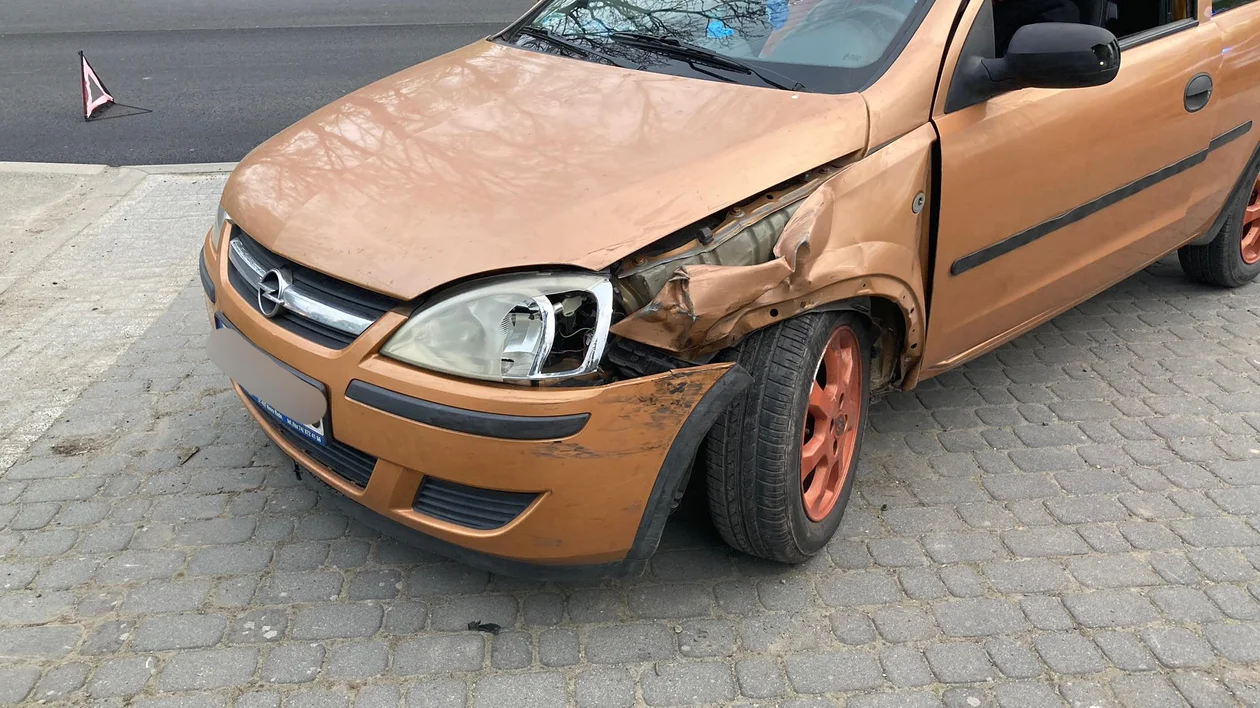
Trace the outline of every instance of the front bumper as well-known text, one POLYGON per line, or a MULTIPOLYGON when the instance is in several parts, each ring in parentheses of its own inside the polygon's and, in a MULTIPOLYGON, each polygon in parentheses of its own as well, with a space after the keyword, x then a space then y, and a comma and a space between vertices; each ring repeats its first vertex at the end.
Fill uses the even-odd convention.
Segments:
POLYGON ((238 389, 249 412, 284 452, 350 504, 350 514, 413 544, 495 572, 545 579, 635 574, 657 546, 666 519, 687 476, 698 445, 726 404, 749 382, 747 373, 730 363, 701 366, 596 387, 554 388, 475 383, 423 371, 378 355, 379 347, 405 319, 404 312, 389 312, 343 350, 326 349, 273 324, 245 302, 226 279, 226 258, 220 258, 206 246, 203 252, 209 308, 270 356, 327 387, 332 439, 376 459, 369 476, 345 475, 316 459, 238 389), (434 517, 418 499, 427 478, 457 490, 470 489, 529 500, 520 512, 495 529, 434 517))

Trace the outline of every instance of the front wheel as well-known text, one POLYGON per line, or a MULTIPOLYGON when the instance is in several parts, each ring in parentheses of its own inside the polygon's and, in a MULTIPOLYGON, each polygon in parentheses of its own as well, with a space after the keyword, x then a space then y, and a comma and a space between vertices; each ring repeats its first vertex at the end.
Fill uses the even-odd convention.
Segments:
POLYGON ((797 564, 822 550, 837 529, 851 493, 869 405, 871 334, 865 321, 853 313, 818 313, 803 315, 750 335, 737 347, 738 362, 753 375, 753 382, 744 395, 736 399, 714 426, 705 442, 705 460, 710 511, 715 525, 727 544, 758 557, 797 564))

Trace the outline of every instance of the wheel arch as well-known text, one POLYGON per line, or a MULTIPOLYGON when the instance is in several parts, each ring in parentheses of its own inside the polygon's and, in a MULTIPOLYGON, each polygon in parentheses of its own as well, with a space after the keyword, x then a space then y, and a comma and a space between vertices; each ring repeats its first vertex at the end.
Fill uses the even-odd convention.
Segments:
POLYGON ((872 392, 882 394, 901 388, 909 375, 916 371, 922 344, 923 326, 918 305, 910 302, 910 293, 904 293, 907 304, 903 307, 901 298, 885 294, 851 297, 822 304, 810 311, 817 312, 855 312, 869 328, 874 347, 871 360, 872 392))
POLYGON ((826 312, 830 311, 855 312, 867 326, 873 345, 871 356, 872 391, 877 394, 885 393, 898 387, 906 372, 906 366, 910 361, 907 352, 918 350, 918 345, 912 351, 908 339, 911 326, 907 313, 893 299, 883 296, 853 298, 819 306, 815 311, 826 312))

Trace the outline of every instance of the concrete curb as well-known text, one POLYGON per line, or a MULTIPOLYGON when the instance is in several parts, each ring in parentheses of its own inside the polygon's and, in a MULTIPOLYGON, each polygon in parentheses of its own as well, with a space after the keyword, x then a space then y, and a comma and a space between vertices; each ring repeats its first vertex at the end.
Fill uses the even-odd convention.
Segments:
POLYGON ((0 162, 0 173, 30 173, 92 175, 99 174, 108 167, 102 164, 51 163, 29 162, 0 162))
POLYGON ((199 163, 152 165, 140 165, 126 166, 130 169, 134 169, 147 174, 196 174, 227 173, 232 171, 238 163, 234 162, 223 162, 221 163, 199 163))
MULTIPOLYGON (((109 168, 105 165, 96 164, 18 162, 0 162, 0 173, 57 174, 92 175, 99 174, 109 168)), ((236 166, 237 162, 224 162, 220 163, 198 163, 151 165, 125 165, 120 168, 135 170, 147 175, 170 174, 219 174, 231 172, 236 166)))

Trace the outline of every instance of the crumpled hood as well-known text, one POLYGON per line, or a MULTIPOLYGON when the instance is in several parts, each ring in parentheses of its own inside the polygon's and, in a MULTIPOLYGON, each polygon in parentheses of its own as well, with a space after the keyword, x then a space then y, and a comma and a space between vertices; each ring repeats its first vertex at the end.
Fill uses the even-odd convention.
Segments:
POLYGON ((507 47, 483 41, 380 80, 308 116, 254 150, 235 169, 225 191, 223 205, 245 231, 270 249, 307 266, 393 297, 409 299, 449 282, 482 272, 531 266, 569 265, 598 270, 682 227, 800 173, 865 148, 868 115, 861 96, 798 93, 635 71, 507 47))

